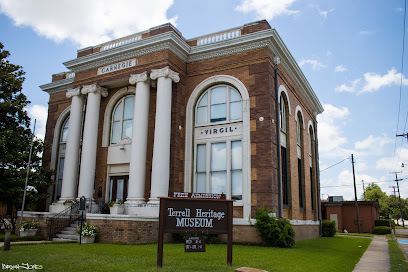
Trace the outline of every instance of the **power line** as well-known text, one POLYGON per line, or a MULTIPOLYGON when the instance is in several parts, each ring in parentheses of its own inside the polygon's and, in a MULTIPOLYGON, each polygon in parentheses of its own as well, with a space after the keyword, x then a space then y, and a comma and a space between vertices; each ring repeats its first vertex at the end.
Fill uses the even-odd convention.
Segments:
MULTIPOLYGON (((329 188, 342 187, 346 187, 355 186, 352 184, 348 184, 350 185, 341 185, 325 186, 321 186, 321 188, 329 188)), ((373 182, 369 182, 369 184, 373 183, 377 184, 378 183, 393 182, 396 180, 388 180, 386 181, 381 181, 373 182)), ((402 180, 407 180, 408 178, 402 178, 404 179, 399 179, 402 180)))
POLYGON ((348 159, 350 159, 350 157, 348 157, 344 159, 343 160, 336 163, 320 171, 321 172, 322 172, 331 168, 343 162, 348 159))
MULTIPOLYGON (((397 119, 397 125, 396 132, 398 133, 401 109, 402 93, 403 78, 404 66, 405 45, 405 30, 406 22, 407 0, 405 0, 404 16, 403 33, 402 49, 401 68, 400 91, 399 94, 399 103, 397 119)), ((395 139, 394 150, 394 155, 392 165, 394 166, 395 159, 397 150, 397 141, 398 137, 397 135, 395 139)), ((408 114, 407 112, 407 117, 405 121, 404 131, 405 133, 405 130, 408 118, 408 114)), ((398 155, 398 161, 400 158, 400 152, 398 155)), ((402 146, 403 141, 401 141, 401 145, 399 146, 402 146)))

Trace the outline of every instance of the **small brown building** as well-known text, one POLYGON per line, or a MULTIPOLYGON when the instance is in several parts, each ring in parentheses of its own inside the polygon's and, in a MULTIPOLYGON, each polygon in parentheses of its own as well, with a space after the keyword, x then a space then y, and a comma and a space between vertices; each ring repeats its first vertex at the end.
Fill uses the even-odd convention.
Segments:
MULTIPOLYGON (((322 219, 325 220, 336 221, 337 229, 342 232, 346 230, 349 232, 356 233, 358 232, 357 219, 356 208, 355 201, 344 201, 332 202, 322 202, 322 219)), ((379 203, 376 201, 358 201, 358 205, 360 222, 360 231, 363 233, 371 233, 374 227, 374 221, 379 219, 379 203)))

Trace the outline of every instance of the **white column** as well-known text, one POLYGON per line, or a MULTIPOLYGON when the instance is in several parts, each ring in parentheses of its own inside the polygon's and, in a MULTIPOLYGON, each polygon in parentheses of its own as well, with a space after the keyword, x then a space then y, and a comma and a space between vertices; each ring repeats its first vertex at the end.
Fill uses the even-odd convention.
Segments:
POLYGON ((98 126, 101 96, 107 97, 108 93, 107 90, 95 84, 83 86, 82 94, 88 95, 84 128, 82 150, 80 174, 78 193, 78 197, 85 196, 89 201, 93 201, 94 184, 96 161, 98 126))
POLYGON ((63 203, 67 200, 73 200, 76 198, 77 186, 77 181, 79 161, 79 155, 80 143, 83 109, 84 99, 79 88, 67 90, 66 97, 68 98, 72 98, 70 113, 68 136, 66 147, 65 156, 62 185, 61 192, 61 196, 59 202, 63 203))
POLYGON ((153 80, 157 79, 157 100, 156 105, 155 128, 154 137, 153 160, 152 169, 151 192, 149 203, 154 204, 158 204, 158 197, 161 196, 165 197, 168 196, 169 182, 170 152, 171 119, 172 81, 176 83, 180 81, 178 74, 167 67, 160 69, 153 69, 150 76, 153 80))
POLYGON ((136 84, 136 90, 134 106, 132 133, 132 141, 130 159, 128 195, 126 204, 130 205, 135 204, 141 204, 145 203, 145 182, 146 160, 148 129, 149 102, 150 94, 150 79, 146 71, 145 73, 131 75, 129 82, 133 85, 136 84))

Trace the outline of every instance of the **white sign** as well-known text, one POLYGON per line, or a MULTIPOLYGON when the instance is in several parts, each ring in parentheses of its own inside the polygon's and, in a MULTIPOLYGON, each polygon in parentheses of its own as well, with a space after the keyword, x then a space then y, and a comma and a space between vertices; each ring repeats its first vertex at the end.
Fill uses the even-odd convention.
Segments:
POLYGON ((137 59, 129 59, 131 60, 127 60, 120 62, 112 64, 102 67, 98 68, 98 70, 97 74, 100 75, 109 73, 125 69, 136 66, 137 64, 137 59))
POLYGON ((236 123, 221 125, 214 126, 198 127, 195 128, 195 138, 198 139, 216 138, 219 137, 232 136, 241 135, 242 133, 242 122, 238 122, 240 123, 236 123))

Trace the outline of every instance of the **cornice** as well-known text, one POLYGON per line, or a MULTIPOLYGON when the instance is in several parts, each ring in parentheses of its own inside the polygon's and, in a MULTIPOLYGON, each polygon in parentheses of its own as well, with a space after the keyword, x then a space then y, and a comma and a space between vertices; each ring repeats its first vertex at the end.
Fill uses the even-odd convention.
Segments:
POLYGON ((126 45, 108 50, 95 53, 78 58, 64 63, 67 68, 74 72, 78 72, 103 66, 109 64, 132 58, 168 49, 178 56, 182 61, 187 61, 187 56, 190 50, 190 46, 177 35, 173 32, 168 32, 161 34, 143 39, 137 42, 126 45))
POLYGON ((63 92, 69 89, 73 89, 74 78, 70 78, 68 79, 64 79, 46 84, 40 86, 41 89, 49 94, 54 94, 56 93, 63 92))

